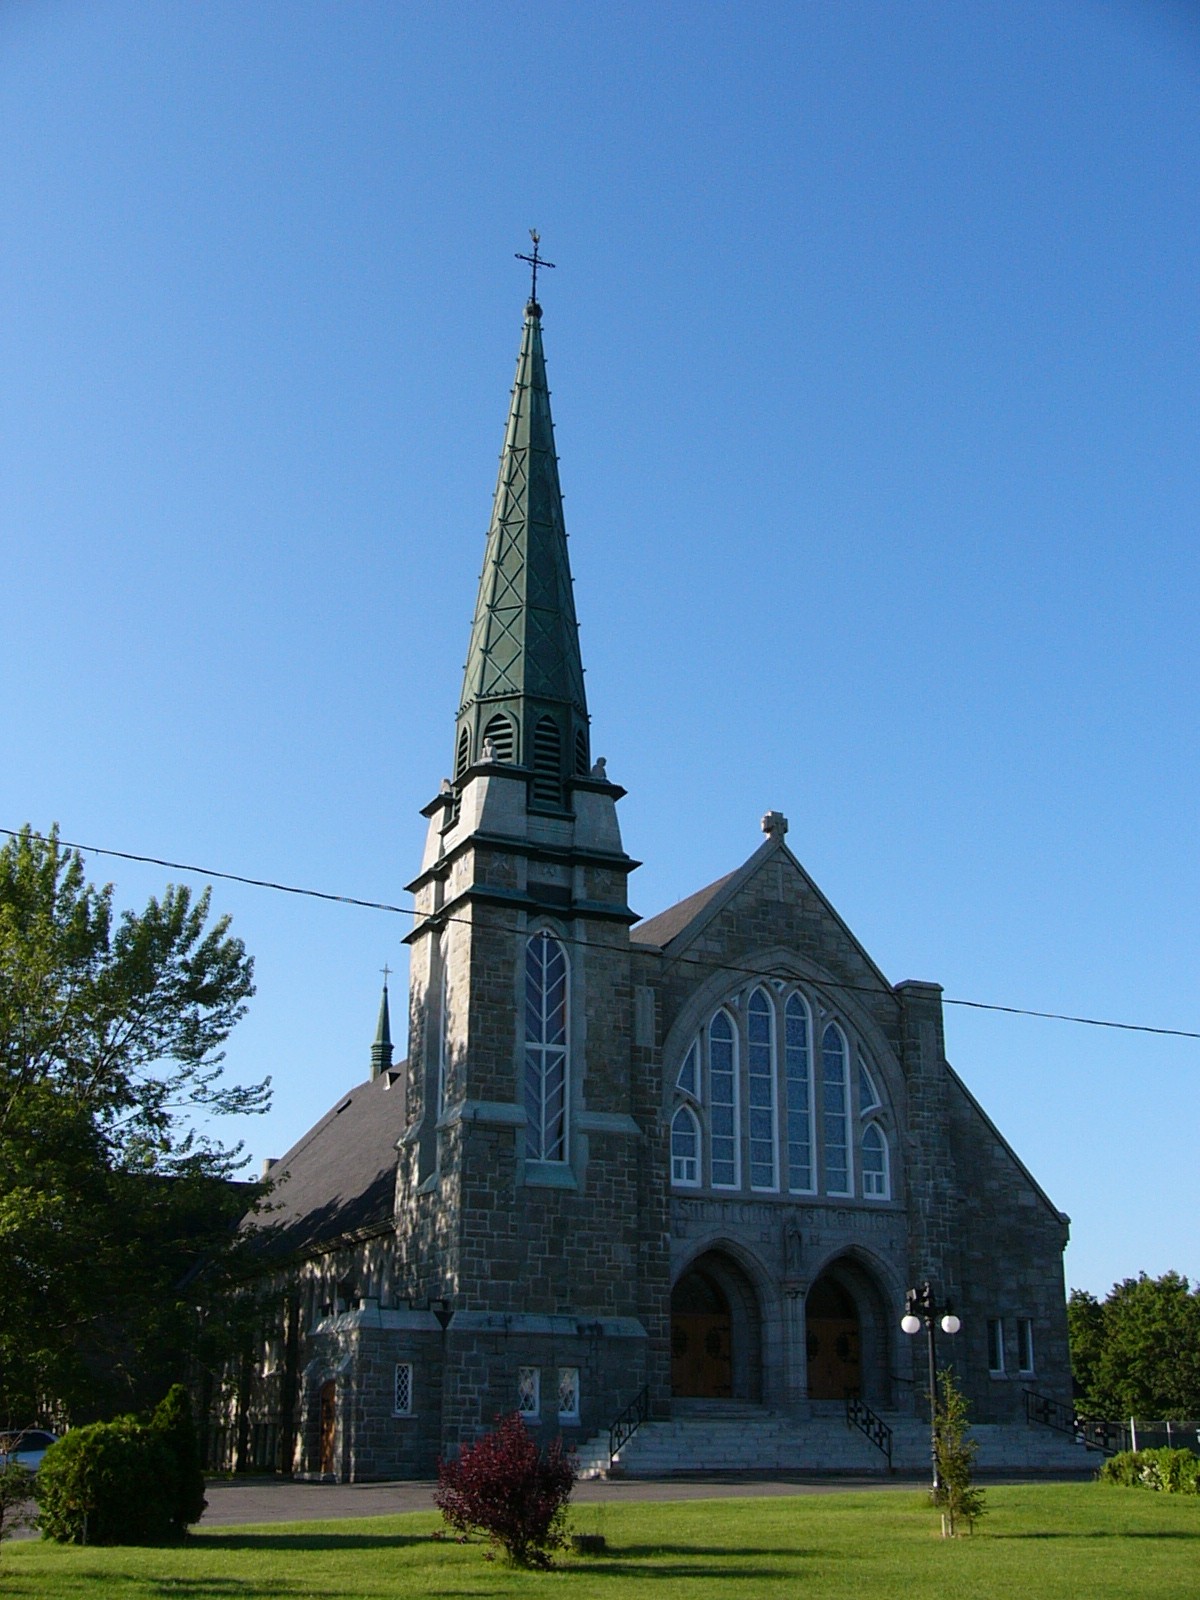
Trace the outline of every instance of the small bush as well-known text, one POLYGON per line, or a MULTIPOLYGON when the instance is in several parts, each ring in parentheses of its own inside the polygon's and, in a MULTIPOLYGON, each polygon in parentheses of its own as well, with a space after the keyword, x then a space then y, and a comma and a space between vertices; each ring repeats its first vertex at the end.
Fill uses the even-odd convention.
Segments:
POLYGON ((498 1419, 496 1428, 462 1451, 456 1461, 439 1463, 439 1483, 434 1499, 448 1525, 463 1535, 476 1531, 484 1534, 492 1546, 501 1548, 515 1565, 544 1568, 551 1564, 551 1552, 566 1544, 566 1508, 576 1477, 575 1461, 558 1439, 545 1451, 540 1451, 518 1412, 498 1419))
POLYGON ((189 1523, 199 1520, 205 1505, 197 1442, 186 1391, 175 1385, 146 1425, 130 1416, 71 1430, 48 1451, 37 1476, 38 1524, 44 1537, 66 1543, 114 1545, 159 1545, 182 1539, 189 1523))
POLYGON ((1100 1481, 1121 1486, 1147 1488, 1165 1493, 1200 1494, 1200 1458, 1185 1449, 1160 1448, 1121 1452, 1105 1462, 1097 1474, 1100 1481))
POLYGON ((965 1399, 957 1387, 950 1369, 941 1369, 937 1376, 938 1392, 934 1416, 934 1440, 939 1484, 932 1494, 933 1502, 943 1512, 943 1531, 953 1538, 960 1522, 965 1521, 972 1532, 975 1520, 985 1513, 984 1491, 972 1482, 974 1461, 979 1445, 968 1436, 968 1417, 965 1399))

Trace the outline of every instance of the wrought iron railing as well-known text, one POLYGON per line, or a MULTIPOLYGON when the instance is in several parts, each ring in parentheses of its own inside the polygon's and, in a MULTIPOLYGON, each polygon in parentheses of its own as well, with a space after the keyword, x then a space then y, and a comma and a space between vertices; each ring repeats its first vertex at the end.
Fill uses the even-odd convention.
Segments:
POLYGON ((846 1395, 846 1418, 848 1427, 857 1427, 886 1457, 889 1472, 894 1470, 892 1464, 892 1430, 860 1396, 846 1395))
POLYGON ((1120 1424, 1083 1418, 1071 1407, 1051 1398, 1026 1389, 1024 1395, 1027 1421, 1044 1425, 1075 1438, 1078 1443, 1107 1455, 1113 1455, 1125 1448, 1127 1431, 1120 1424))
POLYGON ((636 1432, 639 1426, 649 1418, 649 1388, 645 1385, 634 1399, 615 1419, 609 1428, 609 1450, 610 1462, 614 1460, 621 1448, 636 1432))

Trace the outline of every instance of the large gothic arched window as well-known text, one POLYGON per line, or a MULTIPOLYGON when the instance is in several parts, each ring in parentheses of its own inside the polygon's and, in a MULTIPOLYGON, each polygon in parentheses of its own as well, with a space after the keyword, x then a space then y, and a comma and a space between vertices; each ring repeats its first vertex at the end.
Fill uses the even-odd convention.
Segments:
POLYGON ((785 1057, 788 1188, 791 1193, 812 1193, 815 1188, 812 1118, 813 1091, 811 1065, 809 1009, 802 996, 795 993, 789 996, 785 1009, 785 1057))
POLYGON ((568 1023, 568 966, 564 946, 544 929, 527 941, 525 967, 525 1014, 524 1085, 526 1120, 526 1156, 532 1160, 562 1162, 567 1161, 568 1023))

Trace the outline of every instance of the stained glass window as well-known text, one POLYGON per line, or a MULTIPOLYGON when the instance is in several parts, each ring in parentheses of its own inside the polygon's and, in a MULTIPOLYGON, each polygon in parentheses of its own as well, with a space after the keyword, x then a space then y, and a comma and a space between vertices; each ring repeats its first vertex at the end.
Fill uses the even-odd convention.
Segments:
POLYGON ((565 952, 561 943, 544 930, 529 940, 526 949, 525 1081, 526 1153, 528 1159, 559 1162, 567 1160, 567 993, 568 970, 565 952))
POLYGON ((785 1073, 786 1079, 788 1188, 795 1193, 811 1192, 816 1188, 812 1149, 812 1095, 808 1007, 797 993, 789 997, 785 1009, 785 1073))
POLYGON ((558 1421, 578 1421, 580 1411, 579 1392, 579 1369, 576 1367, 558 1368, 558 1421))
POLYGON ((739 1183, 738 1140, 738 1112, 736 1042, 733 1024, 728 1014, 722 1009, 713 1018, 709 1027, 709 1072, 712 1185, 721 1188, 737 1188, 739 1183))
POLYGON ((871 1121, 864 1130, 862 1140, 862 1185, 864 1198, 888 1198, 888 1154, 885 1136, 877 1123, 871 1121))
POLYGON ((849 1104, 846 1042, 840 1030, 832 1023, 825 1028, 822 1041, 822 1069, 824 1156, 827 1192, 831 1194, 851 1194, 850 1153, 848 1135, 848 1114, 849 1104))
POLYGON ((773 1190, 776 1186, 775 1115, 774 1013, 770 1000, 761 989, 756 989, 750 997, 747 1013, 748 1058, 748 1100, 750 1181, 752 1189, 773 1190))
POLYGON ((700 1132, 698 1120, 689 1108, 681 1106, 676 1112, 672 1121, 671 1134, 672 1183, 685 1186, 697 1186, 700 1181, 700 1132))

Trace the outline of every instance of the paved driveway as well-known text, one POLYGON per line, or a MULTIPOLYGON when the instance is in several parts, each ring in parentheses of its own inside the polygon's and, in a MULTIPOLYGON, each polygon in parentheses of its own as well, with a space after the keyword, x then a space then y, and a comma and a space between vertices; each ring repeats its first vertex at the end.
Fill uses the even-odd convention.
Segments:
MULTIPOLYGON (((370 1517, 433 1508, 434 1481, 407 1481, 365 1484, 316 1484, 271 1479, 213 1480, 206 1487, 208 1502, 202 1527, 230 1526, 243 1524, 370 1517)), ((575 1487, 574 1503, 687 1500, 742 1496, 776 1496, 829 1493, 851 1489, 913 1489, 915 1480, 843 1477, 795 1479, 730 1475, 697 1479, 584 1481, 575 1487)))

